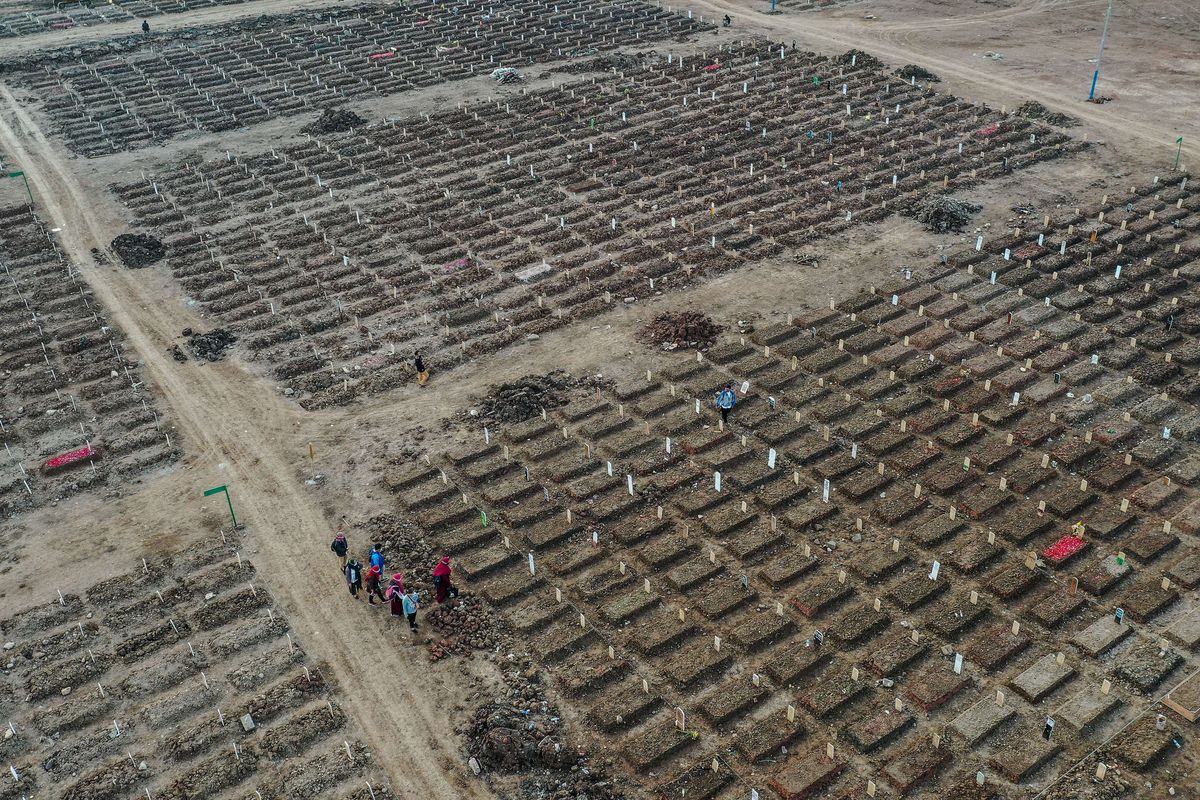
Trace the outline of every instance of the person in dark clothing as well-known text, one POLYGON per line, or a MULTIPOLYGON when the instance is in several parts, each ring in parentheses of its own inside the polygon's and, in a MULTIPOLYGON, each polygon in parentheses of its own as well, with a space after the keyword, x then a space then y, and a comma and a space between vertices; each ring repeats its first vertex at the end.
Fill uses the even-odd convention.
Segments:
POLYGON ((723 19, 723 27, 729 27, 732 21, 730 15, 726 14, 723 19))
POLYGON ((414 364, 420 386, 425 386, 428 382, 429 378, 429 374, 421 353, 417 350, 414 360, 414 364))
POLYGON ((143 20, 142 26, 141 26, 143 33, 148 35, 150 31, 150 26, 147 20, 143 20))
POLYGON ((351 559, 345 567, 344 572, 350 594, 357 600, 358 591, 362 588, 362 569, 361 565, 357 560, 351 559))
POLYGON ((342 527, 339 527, 331 544, 330 548, 341 560, 342 569, 344 570, 347 565, 348 541, 342 527))
POLYGON ((435 598, 437 603, 441 604, 450 599, 457 597, 457 590, 452 583, 452 569, 449 555, 443 557, 435 567, 432 576, 435 589, 435 598))
POLYGON ((365 579, 368 603, 373 606, 376 605, 375 598, 378 597, 381 602, 386 602, 381 583, 382 574, 380 568, 376 566, 371 566, 366 573, 365 579))
POLYGON ((395 573, 392 577, 385 591, 385 596, 390 604, 390 614, 397 617, 404 615, 403 604, 403 599, 405 595, 405 590, 402 573, 395 573))

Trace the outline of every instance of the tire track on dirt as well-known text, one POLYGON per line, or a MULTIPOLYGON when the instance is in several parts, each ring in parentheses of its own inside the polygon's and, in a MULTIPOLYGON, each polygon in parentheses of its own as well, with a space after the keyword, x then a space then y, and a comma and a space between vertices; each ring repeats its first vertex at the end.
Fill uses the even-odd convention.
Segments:
POLYGON ((61 228, 60 242, 141 359, 184 435, 185 471, 195 474, 197 501, 203 479, 232 484, 243 516, 254 529, 260 567, 269 577, 272 591, 316 658, 329 664, 376 758, 387 772, 398 796, 492 797, 477 781, 454 780, 454 766, 463 762, 454 747, 448 720, 435 701, 439 691, 423 660, 423 649, 397 650, 396 637, 376 635, 364 625, 347 626, 342 604, 328 600, 343 597, 344 585, 325 552, 329 522, 298 481, 299 464, 280 453, 281 437, 268 431, 303 415, 234 364, 176 365, 165 353, 177 329, 193 315, 185 308, 149 297, 134 272, 94 267, 91 248, 107 253, 112 234, 89 210, 96 202, 72 176, 67 163, 9 90, 0 83, 0 148, 25 167, 41 212, 61 228), (224 469, 207 466, 220 460, 224 469))

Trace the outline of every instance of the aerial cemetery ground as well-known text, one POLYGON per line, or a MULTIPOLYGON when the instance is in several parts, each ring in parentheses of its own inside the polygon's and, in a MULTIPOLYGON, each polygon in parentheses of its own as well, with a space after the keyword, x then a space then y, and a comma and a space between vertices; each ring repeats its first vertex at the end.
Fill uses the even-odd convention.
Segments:
POLYGON ((1098 105, 1069 113, 932 76, 913 49, 898 63, 818 39, 895 6, 794 3, 737 13, 740 27, 721 28, 725 7, 591 1, 290 7, 256 1, 3 8, 2 41, 32 42, 0 67, 0 172, 20 174, 0 185, 0 542, 5 547, 0 594, 0 798, 577 798, 1187 798, 1195 792, 1200 563, 1200 190, 1167 148, 1145 157, 1106 144, 1098 105), (348 595, 328 540, 341 523, 360 560, 375 541, 423 598, 420 632, 348 595), (441 554, 453 557, 459 604, 433 604, 430 570, 441 554), (713 395, 728 383, 740 402, 723 422, 713 395), (419 350, 434 377, 418 388, 413 361, 419 350), (153 14, 151 36, 130 30, 153 14))

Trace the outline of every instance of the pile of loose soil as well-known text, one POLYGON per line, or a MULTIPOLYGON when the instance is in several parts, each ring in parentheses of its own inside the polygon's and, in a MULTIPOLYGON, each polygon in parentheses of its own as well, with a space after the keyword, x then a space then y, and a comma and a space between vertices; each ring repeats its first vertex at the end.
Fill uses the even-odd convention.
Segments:
POLYGON ((1070 115, 1059 112, 1053 112, 1037 101, 1027 101, 1016 109, 1016 114, 1026 118, 1039 120, 1055 126, 1066 128, 1078 125, 1078 120, 1070 115))
POLYGON ((560 368, 543 376, 528 375, 513 382, 491 387, 488 393, 477 406, 474 416, 487 420, 514 423, 524 421, 542 413, 542 408, 549 409, 565 405, 568 401, 566 394, 578 382, 568 373, 560 368))
POLYGON ((334 108, 327 108, 318 119, 301 129, 303 133, 318 134, 323 134, 345 132, 357 127, 367 124, 367 120, 355 113, 346 109, 334 108))
POLYGON ((496 655, 496 662, 504 672, 502 684, 494 697, 477 708, 464 731, 468 756, 474 759, 482 770, 500 775, 521 776, 517 796, 523 800, 618 800, 625 796, 615 781, 605 774, 598 764, 591 763, 585 753, 567 742, 562 717, 543 689, 539 668, 531 659, 496 655))
POLYGON ((166 246, 158 239, 146 234, 122 234, 113 239, 110 246, 127 267, 136 269, 149 266, 162 259, 166 254, 166 246))
POLYGON ((836 63, 849 65, 853 62, 857 66, 861 66, 867 68, 879 68, 884 66, 884 62, 870 54, 857 49, 852 49, 834 59, 836 63))
POLYGON ((435 606, 425 617, 425 621, 437 634, 437 638, 429 642, 430 659, 436 661, 451 655, 468 655, 474 650, 494 649, 502 637, 500 623, 487 606, 472 594, 462 593, 457 603, 435 606))
POLYGON ((925 225, 928 230, 938 233, 960 231, 970 223, 972 216, 982 210, 982 206, 944 195, 932 195, 911 203, 901 209, 902 213, 925 225))
POLYGON ((896 75, 907 80, 913 78, 920 81, 933 82, 940 82, 940 78, 934 73, 918 65, 913 64, 909 64, 902 67, 896 71, 896 75))
POLYGON ((678 312, 664 312, 657 315, 639 332, 639 338, 643 341, 659 346, 664 350, 671 350, 681 347, 689 347, 701 349, 711 346, 722 328, 709 317, 698 311, 680 311, 678 312))
POLYGON ((184 330, 182 334, 187 340, 187 344, 194 355, 199 359, 214 362, 218 360, 223 356, 225 349, 233 345, 237 340, 236 336, 224 329, 219 328, 203 334, 195 333, 189 328, 184 330))

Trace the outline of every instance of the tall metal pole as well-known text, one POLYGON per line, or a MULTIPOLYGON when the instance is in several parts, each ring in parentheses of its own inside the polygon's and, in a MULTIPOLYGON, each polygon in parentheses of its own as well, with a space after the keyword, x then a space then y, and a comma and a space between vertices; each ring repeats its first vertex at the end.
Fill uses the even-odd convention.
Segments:
POLYGON ((1113 0, 1109 0, 1108 6, 1105 18, 1096 65, 1090 90, 1088 100, 1094 100, 1104 49, 1108 33, 1113 7, 1113 0))

